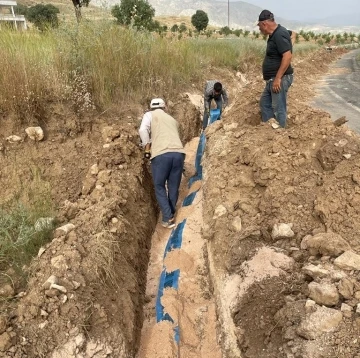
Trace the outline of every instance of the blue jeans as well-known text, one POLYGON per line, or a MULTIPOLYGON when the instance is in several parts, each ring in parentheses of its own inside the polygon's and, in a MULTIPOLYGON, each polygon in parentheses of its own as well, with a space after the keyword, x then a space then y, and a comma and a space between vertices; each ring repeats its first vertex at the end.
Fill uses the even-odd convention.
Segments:
POLYGON ((266 81, 266 85, 260 99, 260 108, 262 117, 262 121, 265 122, 274 117, 279 123, 281 127, 285 128, 286 124, 287 116, 287 92, 293 81, 293 75, 291 74, 289 75, 284 75, 281 80, 281 89, 279 93, 272 92, 273 79, 266 81))
POLYGON ((174 152, 169 152, 157 156, 151 160, 151 166, 156 198, 162 214, 162 221, 168 222, 174 215, 179 193, 179 188, 182 176, 184 164, 185 154, 174 152), (166 183, 167 185, 167 191, 166 188, 166 183))
MULTIPOLYGON (((204 108, 203 125, 203 129, 205 129, 207 127, 209 118, 209 114, 206 111, 206 105, 205 107, 206 102, 204 102, 204 108)), ((216 104, 216 108, 219 109, 220 109, 220 115, 219 119, 220 121, 222 110, 222 105, 223 101, 222 100, 222 96, 218 97, 220 98, 212 98, 215 100, 216 104)), ((208 104, 208 108, 210 108, 211 104, 211 100, 207 102, 208 104)))

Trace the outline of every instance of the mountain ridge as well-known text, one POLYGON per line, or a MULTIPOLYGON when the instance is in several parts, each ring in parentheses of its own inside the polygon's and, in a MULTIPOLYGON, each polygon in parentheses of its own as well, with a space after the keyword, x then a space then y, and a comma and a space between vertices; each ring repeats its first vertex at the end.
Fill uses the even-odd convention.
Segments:
MULTIPOLYGON (((191 17, 198 10, 203 10, 208 14, 209 20, 209 25, 219 27, 229 26, 231 29, 242 28, 252 31, 257 30, 256 21, 263 8, 243 1, 231 1, 191 0, 147 0, 155 8, 155 16, 186 16, 191 17)), ((347 27, 342 24, 346 23, 345 16, 341 22, 336 22, 331 18, 311 21, 299 21, 286 19, 282 17, 278 17, 275 12, 275 18, 276 22, 290 29, 297 30, 303 29, 308 30, 313 30, 321 32, 331 32, 336 31, 336 23, 342 28, 337 30, 357 32, 360 31, 360 21, 357 28, 353 25, 356 21, 350 21, 347 27)), ((110 7, 119 3, 119 0, 93 0, 92 4, 99 6, 110 7)), ((354 19, 356 19, 357 14, 351 14, 354 19)), ((339 15, 333 18, 339 18, 339 15)))

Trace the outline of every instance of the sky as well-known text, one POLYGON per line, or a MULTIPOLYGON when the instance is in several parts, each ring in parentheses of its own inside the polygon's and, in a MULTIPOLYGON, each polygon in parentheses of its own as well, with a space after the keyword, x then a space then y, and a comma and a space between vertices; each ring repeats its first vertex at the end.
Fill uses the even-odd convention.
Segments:
MULTIPOLYGON (((359 13, 359 26, 360 24, 360 0, 241 0, 260 7, 264 9, 267 9, 274 13, 275 17, 277 16, 285 18, 288 20, 296 20, 300 21, 312 19, 320 19, 339 14, 350 14, 359 13)), ((233 2, 237 0, 229 0, 233 2)))

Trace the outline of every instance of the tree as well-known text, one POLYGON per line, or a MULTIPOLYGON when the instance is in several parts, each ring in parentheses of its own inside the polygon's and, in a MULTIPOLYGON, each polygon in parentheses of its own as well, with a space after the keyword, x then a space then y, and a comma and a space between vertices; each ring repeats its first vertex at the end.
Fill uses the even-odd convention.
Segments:
POLYGON ((87 8, 88 4, 89 6, 90 0, 72 0, 75 9, 75 13, 78 24, 79 23, 81 19, 81 8, 84 4, 87 8))
POLYGON ((192 16, 191 21, 192 25, 200 32, 200 31, 205 30, 208 25, 209 21, 208 15, 203 11, 201 10, 197 10, 195 14, 192 16))
POLYGON ((220 34, 224 34, 226 36, 230 35, 232 32, 232 30, 227 26, 223 27, 220 29, 220 34))
POLYGON ((179 27, 179 32, 182 33, 186 32, 187 31, 187 27, 186 27, 185 23, 181 23, 179 27))
POLYGON ((171 28, 171 32, 178 32, 179 30, 179 26, 176 24, 174 24, 171 28))
POLYGON ((36 5, 28 8, 26 14, 26 18, 36 26, 39 30, 43 31, 50 27, 57 27, 59 23, 57 15, 60 12, 58 8, 50 4, 45 5, 41 4, 36 5))
POLYGON ((116 18, 118 23, 124 25, 128 26, 132 25, 140 29, 144 28, 150 30, 153 25, 153 18, 155 14, 155 9, 145 0, 122 0, 120 5, 115 5, 111 11, 112 15, 116 18))

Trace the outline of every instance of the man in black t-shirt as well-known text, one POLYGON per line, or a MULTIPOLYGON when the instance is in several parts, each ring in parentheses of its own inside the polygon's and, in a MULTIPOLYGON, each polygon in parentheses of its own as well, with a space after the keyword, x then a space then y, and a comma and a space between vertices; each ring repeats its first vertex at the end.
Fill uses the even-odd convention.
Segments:
POLYGON ((260 100, 260 105, 262 120, 265 122, 274 117, 279 123, 281 127, 285 128, 287 117, 287 92, 293 81, 293 69, 291 65, 292 53, 292 43, 289 32, 286 28, 275 22, 273 14, 268 10, 264 10, 260 13, 257 25, 261 33, 265 35, 269 35, 267 42, 266 54, 263 63, 263 78, 266 82, 266 84, 260 100))

